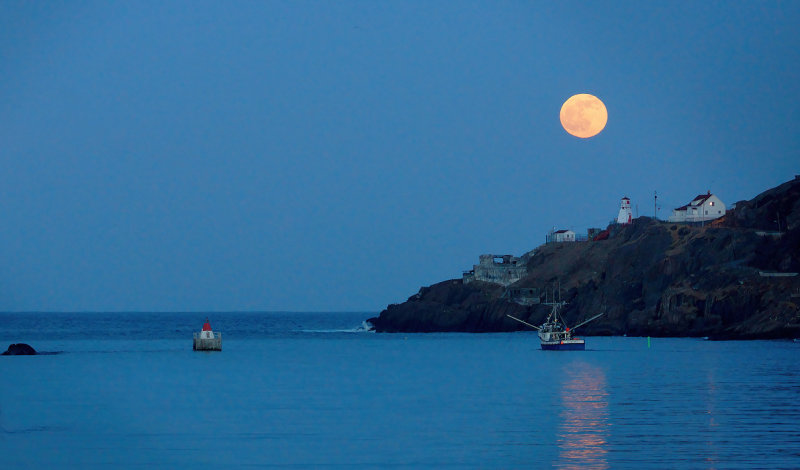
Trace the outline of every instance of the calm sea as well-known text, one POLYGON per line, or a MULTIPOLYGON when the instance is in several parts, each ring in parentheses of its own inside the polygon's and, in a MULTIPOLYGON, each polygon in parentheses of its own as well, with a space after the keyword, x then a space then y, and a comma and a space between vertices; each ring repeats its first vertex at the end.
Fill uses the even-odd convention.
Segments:
POLYGON ((0 350, 15 342, 26 342, 49 355, 0 358, 0 469, 340 467, 567 468, 800 468, 800 344, 788 341, 713 342, 691 339, 653 339, 590 337, 585 352, 540 352, 534 333, 486 334, 375 334, 358 330, 366 313, 209 313, 212 326, 223 333, 223 352, 192 352, 192 332, 201 329, 205 313, 97 314, 0 314, 0 350))

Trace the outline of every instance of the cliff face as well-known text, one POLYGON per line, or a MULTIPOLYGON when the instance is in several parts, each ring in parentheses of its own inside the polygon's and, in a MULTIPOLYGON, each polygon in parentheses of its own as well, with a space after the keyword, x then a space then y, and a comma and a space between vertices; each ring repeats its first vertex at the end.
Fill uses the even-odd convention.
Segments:
POLYGON ((378 331, 387 332, 435 332, 450 331, 483 332, 508 331, 510 327, 502 320, 506 314, 516 315, 526 315, 526 308, 499 298, 506 289, 499 285, 477 281, 464 285, 460 279, 441 282, 428 287, 421 288, 419 292, 403 303, 390 305, 381 313, 380 317, 369 320, 378 331))
MULTIPOLYGON (((560 284, 562 299, 568 302, 563 313, 568 324, 574 324, 597 313, 605 312, 604 316, 580 328, 579 334, 598 335, 704 336, 720 338, 783 338, 800 337, 800 277, 764 277, 762 272, 800 272, 800 180, 796 179, 759 195, 752 200, 740 202, 724 217, 704 226, 690 226, 639 218, 629 225, 610 227, 612 235, 607 241, 543 245, 522 258, 527 261, 528 275, 511 287, 537 287, 543 292, 560 284), (780 220, 782 235, 758 233, 777 231, 780 220)), ((464 285, 460 280, 450 280, 425 288, 402 304, 390 306, 370 321, 378 331, 461 331, 474 332, 519 330, 525 327, 505 316, 510 314, 534 324, 540 324, 549 311, 546 305, 521 306, 503 299, 504 287, 483 282, 464 285)))

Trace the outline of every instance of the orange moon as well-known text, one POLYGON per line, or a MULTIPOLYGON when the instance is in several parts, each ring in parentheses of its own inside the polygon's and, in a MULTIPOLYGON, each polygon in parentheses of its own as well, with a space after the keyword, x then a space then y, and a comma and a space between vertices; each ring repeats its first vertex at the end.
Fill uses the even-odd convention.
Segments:
POLYGON ((608 117, 607 110, 603 102, 596 97, 590 94, 576 94, 565 101, 560 110, 560 120, 562 125, 567 132, 572 135, 581 138, 588 138, 596 135, 603 130, 607 122, 608 117))

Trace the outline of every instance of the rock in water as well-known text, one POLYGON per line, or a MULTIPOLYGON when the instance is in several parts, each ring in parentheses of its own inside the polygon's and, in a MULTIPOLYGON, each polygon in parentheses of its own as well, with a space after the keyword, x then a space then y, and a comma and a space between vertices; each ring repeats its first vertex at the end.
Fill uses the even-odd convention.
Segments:
POLYGON ((20 343, 18 344, 11 344, 6 351, 1 354, 3 355, 36 355, 37 353, 34 348, 27 344, 20 343))

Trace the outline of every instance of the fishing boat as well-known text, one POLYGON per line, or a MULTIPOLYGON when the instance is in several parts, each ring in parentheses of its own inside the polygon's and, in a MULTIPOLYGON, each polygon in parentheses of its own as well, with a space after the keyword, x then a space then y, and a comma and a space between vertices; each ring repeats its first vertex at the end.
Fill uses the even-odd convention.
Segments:
POLYGON ((573 330, 590 322, 603 315, 603 313, 594 316, 578 324, 571 328, 567 327, 561 315, 561 310, 567 302, 559 301, 544 304, 551 306, 551 310, 544 323, 540 326, 536 326, 510 315, 506 316, 537 330, 542 350, 585 350, 585 340, 573 336, 573 330))

